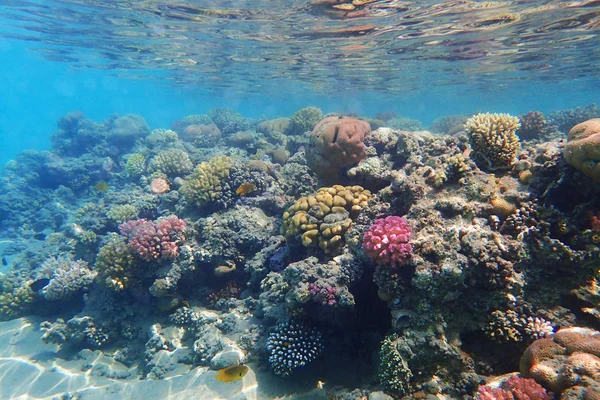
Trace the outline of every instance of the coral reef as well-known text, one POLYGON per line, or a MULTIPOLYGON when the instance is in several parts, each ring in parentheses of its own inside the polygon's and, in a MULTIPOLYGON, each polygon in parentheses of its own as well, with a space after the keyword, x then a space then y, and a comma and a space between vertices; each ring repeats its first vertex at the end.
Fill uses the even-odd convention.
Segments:
POLYGON ((366 255, 378 264, 388 265, 392 267, 404 264, 412 254, 412 248, 409 242, 411 233, 411 229, 405 218, 394 216, 390 216, 385 218, 376 220, 363 237, 363 247, 366 255))
POLYGON ((324 116, 322 110, 316 107, 307 107, 295 112, 289 119, 289 124, 287 128, 284 132, 289 135, 303 135, 304 133, 312 131, 319 122, 324 116))
POLYGON ((223 194, 223 187, 225 179, 228 178, 231 165, 231 161, 229 157, 223 156, 218 156, 208 161, 202 163, 195 167, 192 173, 184 182, 180 190, 186 200, 187 201, 199 207, 203 207, 208 203, 219 199, 223 194))
POLYGON ((282 376, 288 376, 296 369, 307 365, 319 356, 323 350, 323 341, 320 333, 313 328, 304 326, 300 324, 291 322, 293 323, 282 323, 276 327, 274 331, 269 334, 266 347, 269 354, 269 362, 275 374, 282 376))
POLYGON ((345 187, 338 185, 334 186, 321 188, 313 195, 300 198, 284 212, 283 219, 282 234, 291 239, 298 239, 306 247, 317 246, 327 253, 339 253, 344 244, 344 235, 352 224, 352 218, 367 205, 372 193, 359 186, 349 186, 345 187))
POLYGON ((171 217, 161 218, 154 222, 148 221, 144 219, 132 220, 125 222, 119 226, 119 230, 122 235, 128 238, 128 245, 136 255, 148 261, 155 260, 162 257, 167 258, 176 257, 179 253, 179 247, 178 243, 182 240, 184 232, 186 228, 186 222, 174 216, 171 217))
POLYGON ((50 278, 48 284, 39 293, 48 300, 62 300, 67 299, 75 294, 88 287, 93 281, 97 273, 89 269, 87 262, 80 260, 74 261, 71 256, 60 256, 56 257, 52 257, 44 261, 39 272, 40 277, 50 278))
POLYGON ((480 166, 485 168, 494 169, 510 167, 514 162, 520 146, 519 141, 519 137, 515 134, 521 125, 518 118, 505 114, 480 113, 473 116, 466 121, 465 125, 465 129, 474 152, 479 156, 480 166))
POLYGON ((365 157, 365 147, 364 142, 371 130, 368 123, 353 118, 332 116, 324 119, 316 125, 310 136, 310 141, 306 151, 306 155, 308 164, 311 169, 318 174, 325 176, 337 174, 339 169, 345 167, 355 164, 365 157))
POLYGON ((588 120, 580 123, 571 128, 568 134, 568 141, 564 148, 564 153, 565 161, 595 181, 600 181, 600 167, 597 165, 600 160, 600 118, 588 120))

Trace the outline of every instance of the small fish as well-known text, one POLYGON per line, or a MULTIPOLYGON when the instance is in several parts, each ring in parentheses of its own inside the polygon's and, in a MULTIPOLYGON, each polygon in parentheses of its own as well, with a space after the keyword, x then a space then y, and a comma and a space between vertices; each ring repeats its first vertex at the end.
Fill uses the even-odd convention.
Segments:
POLYGON ((236 195, 239 195, 243 196, 250 193, 256 189, 256 185, 253 183, 249 182, 241 185, 239 187, 236 191, 236 195))
POLYGON ((29 284, 29 287, 35 292, 37 292, 41 290, 49 284, 50 280, 51 279, 45 278, 41 278, 29 284))
POLYGON ((2 257, 2 264, 3 266, 7 266, 8 264, 6 257, 2 257))
POLYGON ((94 189, 100 192, 104 192, 108 190, 109 189, 109 185, 104 181, 99 181, 93 185, 94 189))
POLYGON ((217 372, 216 379, 220 382, 230 382, 238 380, 244 377, 247 372, 249 368, 244 365, 237 365, 222 369, 217 372))

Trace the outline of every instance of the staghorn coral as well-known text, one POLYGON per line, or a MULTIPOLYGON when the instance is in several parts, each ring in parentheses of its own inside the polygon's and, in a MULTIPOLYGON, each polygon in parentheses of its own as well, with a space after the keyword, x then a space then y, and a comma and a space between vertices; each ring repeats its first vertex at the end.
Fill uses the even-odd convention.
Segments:
POLYGON ((283 219, 282 234, 291 239, 298 238, 305 247, 319 247, 327 254, 335 254, 340 252, 345 243, 344 234, 352 224, 352 219, 359 212, 366 207, 371 196, 371 192, 359 186, 345 186, 335 185, 331 187, 322 187, 315 194, 300 198, 284 212, 283 219))
POLYGON ((173 149, 169 150, 163 151, 153 158, 149 165, 151 171, 164 173, 166 175, 171 178, 187 175, 192 170, 193 166, 188 154, 184 151, 179 149, 173 149))
POLYGON ((230 158, 225 156, 217 156, 207 162, 203 162, 196 167, 190 177, 186 179, 180 190, 187 202, 194 204, 199 207, 203 207, 209 202, 217 200, 223 193, 223 187, 229 174, 232 163, 230 158))
POLYGON ((409 243, 410 237, 412 231, 405 218, 394 216, 389 216, 385 218, 376 220, 363 237, 363 248, 367 256, 378 264, 386 265, 393 267, 405 264, 412 254, 412 248, 409 243))
POLYGON ((307 162, 310 168, 316 173, 323 176, 335 176, 341 168, 350 166, 365 158, 366 154, 365 152, 366 148, 363 142, 368 136, 371 131, 370 125, 366 122, 353 118, 332 116, 321 120, 315 127, 310 136, 310 141, 306 151, 307 162))
POLYGON ((485 168, 494 169, 508 168, 514 163, 519 146, 519 139, 515 132, 521 127, 518 118, 505 114, 480 113, 473 116, 466 121, 465 126, 465 130, 469 138, 469 141, 479 162, 478 165, 485 168))
POLYGON ((595 181, 600 181, 600 118, 585 121, 571 128, 568 134, 568 141, 564 148, 564 157, 567 163, 595 181))

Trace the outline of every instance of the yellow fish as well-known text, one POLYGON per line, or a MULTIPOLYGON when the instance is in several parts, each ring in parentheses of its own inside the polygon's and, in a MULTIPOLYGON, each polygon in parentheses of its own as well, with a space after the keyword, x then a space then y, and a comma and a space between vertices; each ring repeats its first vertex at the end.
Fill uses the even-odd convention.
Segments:
POLYGON ((236 191, 236 194, 239 195, 243 196, 255 190, 256 189, 256 185, 253 183, 249 182, 241 185, 239 187, 236 191))
POLYGON ((107 183, 103 181, 99 181, 94 185, 94 189, 100 192, 104 192, 108 190, 109 188, 109 187, 107 183))
POLYGON ((222 369, 217 371, 216 379, 220 382, 230 382, 238 380, 244 377, 247 372, 249 368, 244 365, 236 365, 238 366, 233 366, 222 369))

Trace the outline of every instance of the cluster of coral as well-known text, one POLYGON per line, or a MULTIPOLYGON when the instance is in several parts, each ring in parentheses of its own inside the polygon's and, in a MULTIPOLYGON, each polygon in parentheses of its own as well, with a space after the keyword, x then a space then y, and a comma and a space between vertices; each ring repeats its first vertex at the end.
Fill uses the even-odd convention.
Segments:
POLYGON ((112 372, 111 379, 123 379, 134 373, 149 379, 167 379, 199 365, 216 370, 240 364, 268 368, 283 382, 300 373, 307 385, 289 391, 313 390, 315 381, 328 382, 322 389, 330 399, 389 398, 566 399, 600 397, 600 269, 600 186, 600 112, 590 107, 544 115, 537 111, 518 116, 488 113, 440 118, 426 131, 419 122, 383 111, 373 118, 322 113, 318 107, 307 107, 287 118, 249 119, 232 110, 216 109, 174 122, 170 128, 151 129, 140 115, 115 116, 99 124, 74 111, 59 120, 50 151, 26 151, 5 167, 0 185, 0 226, 5 237, 3 260, 8 267, 0 277, 0 316, 5 319, 27 316, 40 322, 44 341, 62 346, 58 356, 76 353, 84 359, 92 349, 127 367, 126 377, 112 372))

